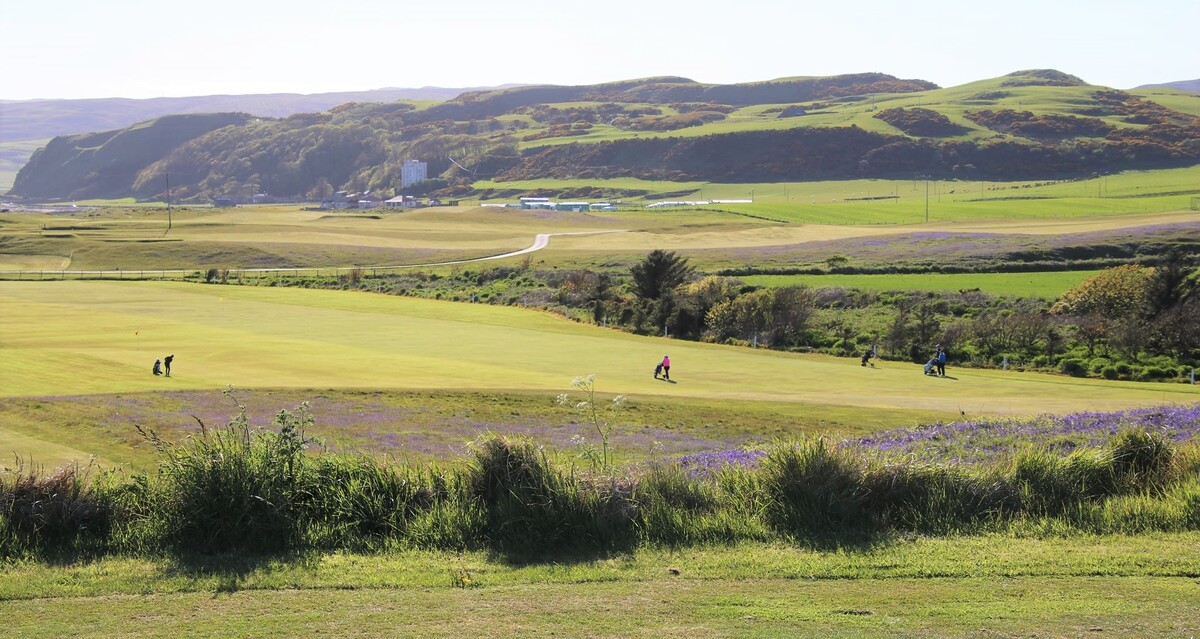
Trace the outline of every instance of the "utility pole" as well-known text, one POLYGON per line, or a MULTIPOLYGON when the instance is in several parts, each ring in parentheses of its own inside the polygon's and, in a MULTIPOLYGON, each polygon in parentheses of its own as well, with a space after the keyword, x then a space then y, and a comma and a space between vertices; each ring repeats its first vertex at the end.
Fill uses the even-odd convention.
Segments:
POLYGON ((166 173, 166 197, 167 201, 168 223, 167 233, 171 230, 172 226, 171 194, 170 189, 169 172, 168 170, 166 173))
POLYGON ((925 185, 925 222, 929 222, 929 181, 928 176, 926 176, 925 185))

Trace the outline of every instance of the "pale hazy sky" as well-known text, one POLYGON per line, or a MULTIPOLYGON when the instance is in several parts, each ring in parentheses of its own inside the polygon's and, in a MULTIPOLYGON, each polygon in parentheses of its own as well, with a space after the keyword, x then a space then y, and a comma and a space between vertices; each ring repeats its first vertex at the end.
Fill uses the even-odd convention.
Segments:
POLYGON ((876 0, 803 2, 780 0, 617 0, 578 2, 571 0, 407 0, 340 0, 206 0, 199 2, 132 0, 0 0, 0 99, 184 96, 281 92, 312 93, 392 87, 466 87, 518 83, 585 84, 660 75, 677 75, 712 84, 755 81, 784 77, 880 72, 952 86, 1028 68, 1052 68, 1079 76, 1090 83, 1121 88, 1144 84, 1200 78, 1200 1, 1029 0, 884 2, 876 0))

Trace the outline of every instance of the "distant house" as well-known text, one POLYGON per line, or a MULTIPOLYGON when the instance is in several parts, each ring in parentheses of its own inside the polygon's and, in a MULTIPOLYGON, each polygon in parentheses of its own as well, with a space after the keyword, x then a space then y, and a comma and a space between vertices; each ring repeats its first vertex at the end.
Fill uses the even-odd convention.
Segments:
POLYGON ((420 203, 414 196, 400 195, 384 201, 384 206, 388 208, 416 208, 420 206, 420 203))
POLYGON ((554 205, 554 210, 560 211, 583 212, 587 212, 591 210, 591 205, 587 202, 559 202, 554 205))
POLYGON ((236 206, 236 202, 233 196, 227 195, 221 195, 212 197, 212 205, 217 208, 232 207, 236 206))
POLYGON ((322 201, 320 207, 323 209, 347 209, 356 207, 359 199, 359 194, 355 193, 350 193, 344 190, 335 192, 331 197, 322 201))

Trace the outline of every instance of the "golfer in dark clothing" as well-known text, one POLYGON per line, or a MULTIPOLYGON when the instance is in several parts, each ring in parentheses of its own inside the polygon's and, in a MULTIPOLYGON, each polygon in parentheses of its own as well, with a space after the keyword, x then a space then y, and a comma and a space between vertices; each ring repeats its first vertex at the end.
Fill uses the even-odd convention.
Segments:
POLYGON ((166 357, 163 361, 165 372, 166 377, 170 377, 171 373, 171 367, 173 360, 174 356, 173 354, 166 357))
POLYGON ((947 359, 946 353, 944 349, 939 348, 937 352, 937 367, 938 375, 944 377, 945 375, 945 366, 947 359))

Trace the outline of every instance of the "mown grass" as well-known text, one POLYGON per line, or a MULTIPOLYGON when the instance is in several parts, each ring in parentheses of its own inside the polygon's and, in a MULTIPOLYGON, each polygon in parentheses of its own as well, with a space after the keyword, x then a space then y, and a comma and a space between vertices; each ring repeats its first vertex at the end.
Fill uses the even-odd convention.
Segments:
POLYGON ((330 554, 285 561, 215 558, 187 561, 116 558, 69 565, 9 564, 0 575, 0 605, 13 636, 111 636, 152 637, 245 635, 279 637, 321 633, 363 636, 544 636, 765 637, 890 636, 957 637, 996 632, 1017 635, 1190 636, 1198 631, 1193 612, 1197 571, 1194 534, 1026 539, 983 537, 911 540, 870 549, 831 552, 762 544, 675 550, 646 550, 604 558, 511 565, 481 553, 400 552, 381 555, 330 554), (470 575, 470 587, 460 588, 462 575, 470 575))
POLYGON ((601 392, 638 396, 809 403, 868 410, 876 408, 978 414, 1066 412, 1087 407, 1102 410, 1193 399, 1200 389, 1180 384, 1149 384, 979 370, 952 372, 952 377, 931 384, 916 365, 894 364, 863 370, 856 359, 795 354, 631 335, 520 308, 455 303, 354 292, 175 283, 67 282, 9 282, 0 284, 0 296, 6 311, 0 318, 9 376, 0 392, 12 397, 91 393, 236 388, 363 388, 562 391, 575 375, 596 373, 601 392), (676 363, 672 384, 653 379, 652 367, 667 352, 676 363), (172 378, 153 377, 149 370, 155 358, 176 354, 172 378))
POLYGON ((839 287, 879 291, 956 291, 977 289, 991 295, 1017 297, 1036 297, 1044 299, 1057 299, 1063 293, 1097 272, 1095 271, 1060 271, 1056 272, 1032 273, 918 274, 858 275, 831 274, 827 275, 757 275, 740 277, 746 284, 773 288, 800 285, 814 287, 839 287))

